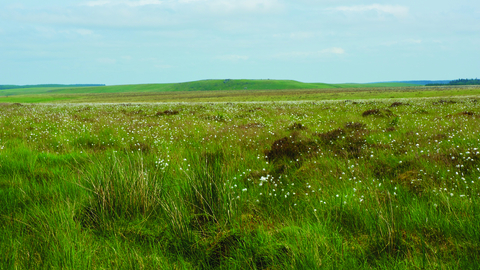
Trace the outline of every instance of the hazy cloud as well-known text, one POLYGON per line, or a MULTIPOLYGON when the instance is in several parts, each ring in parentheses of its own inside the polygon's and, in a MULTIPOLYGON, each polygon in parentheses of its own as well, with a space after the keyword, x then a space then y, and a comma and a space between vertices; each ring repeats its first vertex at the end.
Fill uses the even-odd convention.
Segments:
POLYGON ((341 6, 333 8, 327 9, 330 10, 348 13, 360 13, 372 11, 376 12, 379 14, 388 14, 392 15, 396 17, 403 17, 407 16, 409 12, 409 8, 404 6, 396 5, 387 5, 374 4, 370 5, 363 5, 345 6, 341 6))
POLYGON ((136 7, 150 5, 160 5, 164 3, 164 1, 154 0, 150 0, 130 1, 114 1, 102 0, 98 0, 96 1, 90 1, 83 4, 83 5, 91 7, 104 6, 124 5, 127 6, 132 7, 136 7))
POLYGON ((155 68, 162 69, 170 69, 174 67, 172 65, 162 64, 158 64, 154 65, 155 68))
POLYGON ((267 12, 278 11, 283 9, 283 5, 279 1, 275 0, 240 0, 242 1, 234 0, 206 0, 202 2, 208 6, 212 11, 217 12, 226 12, 241 11, 246 12, 244 11, 251 12, 267 12))
POLYGON ((249 59, 249 57, 244 55, 220 55, 222 56, 217 56, 216 58, 223 61, 235 61, 233 62, 240 61, 244 61, 249 59))
POLYGON ((0 3, 0 16, 13 21, 40 24, 73 25, 78 27, 93 26, 118 27, 145 27, 149 28, 186 25, 196 28, 205 23, 215 24, 219 27, 233 21, 245 24, 250 21, 245 21, 245 16, 262 14, 276 14, 284 10, 284 5, 278 0, 158 0, 122 0, 118 1, 110 0, 93 0, 65 6, 43 6, 39 7, 29 6, 24 7, 12 6, 2 9, 0 3), (225 22, 218 22, 220 17, 225 22))
MULTIPOLYGON (((423 41, 420 39, 406 39, 404 40, 400 40, 388 41, 381 44, 387 46, 400 45, 407 45, 418 44, 422 44, 423 41)), ((435 43, 437 41, 431 41, 435 43)))
POLYGON ((337 47, 333 47, 331 48, 325 49, 321 51, 321 53, 326 54, 344 54, 345 52, 345 50, 341 48, 337 47))
POLYGON ((274 55, 274 58, 285 59, 303 59, 314 58, 318 58, 335 55, 340 55, 345 54, 345 50, 343 48, 335 47, 330 47, 332 48, 327 48, 322 50, 316 51, 295 51, 283 53, 278 54, 274 55))
POLYGON ((281 10, 284 6, 277 0, 199 0, 177 0, 171 1, 150 0, 128 1, 95 0, 97 1, 89 1, 82 4, 82 5, 90 7, 101 7, 106 6, 110 7, 115 6, 140 7, 147 6, 158 6, 176 10, 184 8, 193 8, 197 11, 212 11, 216 13, 245 12, 268 12, 281 10))
POLYGON ((307 81, 340 82, 350 81, 363 82, 409 79, 435 79, 478 76, 480 57, 480 28, 479 19, 480 1, 460 0, 389 1, 384 0, 165 0, 0 0, 0 57, 3 61, 0 70, 5 83, 17 83, 21 84, 61 82, 76 83, 100 82, 110 84, 156 82, 175 82, 206 78, 231 77, 257 78, 272 77, 307 81), (38 74, 47 64, 53 70, 47 74, 38 74), (35 62, 29 66, 22 63, 35 62))
POLYGON ((76 32, 81 35, 84 36, 92 35, 94 32, 92 30, 84 29, 77 29, 76 32))

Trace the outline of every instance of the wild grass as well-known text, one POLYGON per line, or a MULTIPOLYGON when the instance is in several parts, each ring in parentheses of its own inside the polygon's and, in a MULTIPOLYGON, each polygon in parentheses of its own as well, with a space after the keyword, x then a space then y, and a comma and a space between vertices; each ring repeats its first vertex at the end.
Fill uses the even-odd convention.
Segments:
POLYGON ((249 89, 253 90, 306 89, 339 88, 386 87, 399 87, 414 86, 416 85, 405 83, 383 83, 361 84, 336 84, 314 83, 307 83, 291 80, 249 80, 245 79, 239 80, 225 79, 227 80, 205 80, 177 83, 151 84, 126 85, 106 86, 84 86, 54 85, 24 86, 14 86, 10 89, 0 89, 0 95, 4 96, 19 95, 28 93, 33 94, 44 94, 53 93, 57 94, 88 93, 114 93, 137 92, 174 92, 197 91, 226 90, 242 90, 249 89))
POLYGON ((240 103, 201 103, 78 105, 0 105, 0 269, 64 268, 71 269, 443 269, 478 269, 480 258, 480 117, 479 98, 452 98, 392 100, 240 103))
POLYGON ((234 102, 257 101, 299 101, 375 99, 392 98, 446 97, 459 96, 474 96, 480 94, 480 88, 476 86, 415 86, 399 83, 357 84, 339 84, 305 83, 281 80, 206 80, 185 83, 171 84, 127 85, 111 86, 87 87, 6 89, 0 91, 0 103, 62 103, 66 102, 79 103, 123 103, 179 102, 234 102))

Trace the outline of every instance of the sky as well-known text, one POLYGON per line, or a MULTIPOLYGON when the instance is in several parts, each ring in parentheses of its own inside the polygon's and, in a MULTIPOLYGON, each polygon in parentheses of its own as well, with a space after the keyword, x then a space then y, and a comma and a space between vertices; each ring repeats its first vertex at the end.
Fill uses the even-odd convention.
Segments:
POLYGON ((287 79, 309 82, 341 83, 354 82, 358 83, 408 80, 442 80, 480 77, 480 1, 464 0, 413 0, 391 1, 349 0, 1 0, 0 5, 0 84, 73 84, 96 83, 109 85, 181 82, 208 79, 287 79))

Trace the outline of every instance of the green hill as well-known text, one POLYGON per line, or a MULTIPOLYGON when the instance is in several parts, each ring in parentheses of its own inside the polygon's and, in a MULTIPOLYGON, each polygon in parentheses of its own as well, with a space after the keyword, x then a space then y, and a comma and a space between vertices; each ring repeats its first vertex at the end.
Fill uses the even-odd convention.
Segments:
POLYGON ((143 92, 174 92, 197 91, 234 90, 274 90, 297 89, 321 89, 344 88, 384 87, 395 87, 416 86, 412 84, 398 83, 351 84, 336 84, 314 83, 305 83, 292 80, 235 80, 227 79, 225 80, 206 80, 178 83, 154 84, 118 85, 112 86, 96 86, 80 87, 76 86, 52 87, 36 87, 5 89, 0 90, 0 96, 24 95, 39 94, 75 94, 112 93, 143 92))
POLYGON ((306 83, 290 80, 228 80, 205 80, 179 83, 159 84, 149 84, 127 85, 109 86, 101 87, 50 89, 48 93, 114 93, 137 92, 163 92, 198 91, 227 90, 257 90, 290 89, 314 89, 337 88, 340 86, 321 83, 306 83))

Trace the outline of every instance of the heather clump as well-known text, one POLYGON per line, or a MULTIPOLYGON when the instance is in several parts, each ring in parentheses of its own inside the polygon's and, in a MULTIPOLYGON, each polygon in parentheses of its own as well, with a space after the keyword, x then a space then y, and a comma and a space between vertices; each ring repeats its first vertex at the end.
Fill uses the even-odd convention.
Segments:
POLYGON ((288 159, 295 160, 300 158, 311 149, 316 147, 314 142, 310 141, 299 136, 299 133, 294 132, 289 136, 284 137, 273 142, 270 149, 264 151, 266 158, 270 161, 274 161, 282 159, 288 159))
POLYGON ((179 111, 177 110, 165 110, 163 111, 158 112, 154 115, 159 116, 166 116, 175 115, 179 114, 179 111))
POLYGON ((394 115, 392 111, 388 109, 371 109, 364 111, 362 114, 363 117, 371 116, 382 117, 390 117, 394 115))

